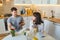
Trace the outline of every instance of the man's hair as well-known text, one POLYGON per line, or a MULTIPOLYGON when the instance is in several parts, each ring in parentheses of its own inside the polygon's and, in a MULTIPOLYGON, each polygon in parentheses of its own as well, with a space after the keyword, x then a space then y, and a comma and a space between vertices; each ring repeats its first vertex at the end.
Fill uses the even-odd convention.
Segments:
POLYGON ((17 8, 16 7, 12 7, 11 10, 12 11, 17 11, 17 8))

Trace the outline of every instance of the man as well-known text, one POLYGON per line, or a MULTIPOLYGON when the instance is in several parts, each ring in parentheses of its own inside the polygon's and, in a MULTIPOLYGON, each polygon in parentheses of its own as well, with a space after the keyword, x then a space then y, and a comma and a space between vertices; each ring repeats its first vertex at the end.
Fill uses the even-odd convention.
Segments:
POLYGON ((11 9, 12 16, 8 18, 7 23, 8 23, 8 27, 11 29, 9 30, 14 29, 16 31, 18 31, 23 28, 21 27, 24 25, 24 21, 22 17, 17 15, 17 8, 13 7, 11 9))

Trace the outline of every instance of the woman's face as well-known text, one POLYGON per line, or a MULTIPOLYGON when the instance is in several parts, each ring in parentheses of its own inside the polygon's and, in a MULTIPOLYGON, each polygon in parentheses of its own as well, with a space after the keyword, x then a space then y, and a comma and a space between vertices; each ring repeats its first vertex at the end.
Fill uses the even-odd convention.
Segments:
POLYGON ((32 19, 33 21, 34 23, 36 21, 36 17, 34 15, 32 19))

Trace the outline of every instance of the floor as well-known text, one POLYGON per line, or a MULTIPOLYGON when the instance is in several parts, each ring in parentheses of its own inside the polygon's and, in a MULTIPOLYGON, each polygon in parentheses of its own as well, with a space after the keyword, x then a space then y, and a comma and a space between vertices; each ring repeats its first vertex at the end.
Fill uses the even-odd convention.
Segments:
POLYGON ((6 36, 9 34, 0 34, 0 40, 1 40, 6 36))

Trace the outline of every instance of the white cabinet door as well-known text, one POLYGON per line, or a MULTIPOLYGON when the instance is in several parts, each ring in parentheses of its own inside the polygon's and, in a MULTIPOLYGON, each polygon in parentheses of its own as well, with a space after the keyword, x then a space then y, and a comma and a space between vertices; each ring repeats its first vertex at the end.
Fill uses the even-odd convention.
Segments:
POLYGON ((31 17, 23 17, 25 23, 24 27, 30 27, 30 23, 32 19, 32 15, 31 17))
POLYGON ((0 34, 5 32, 5 28, 4 19, 0 19, 0 34))
POLYGON ((49 35, 53 35, 55 30, 55 26, 54 26, 53 22, 52 22, 48 20, 44 20, 44 28, 45 32, 49 34, 49 35))
POLYGON ((60 40, 60 24, 55 24, 56 29, 55 27, 55 33, 54 37, 58 40, 60 40))
POLYGON ((44 30, 47 34, 49 30, 49 21, 48 20, 44 20, 44 30))
POLYGON ((50 35, 55 38, 57 39, 55 40, 60 40, 60 24, 56 23, 54 23, 48 20, 44 20, 44 30, 50 35))

